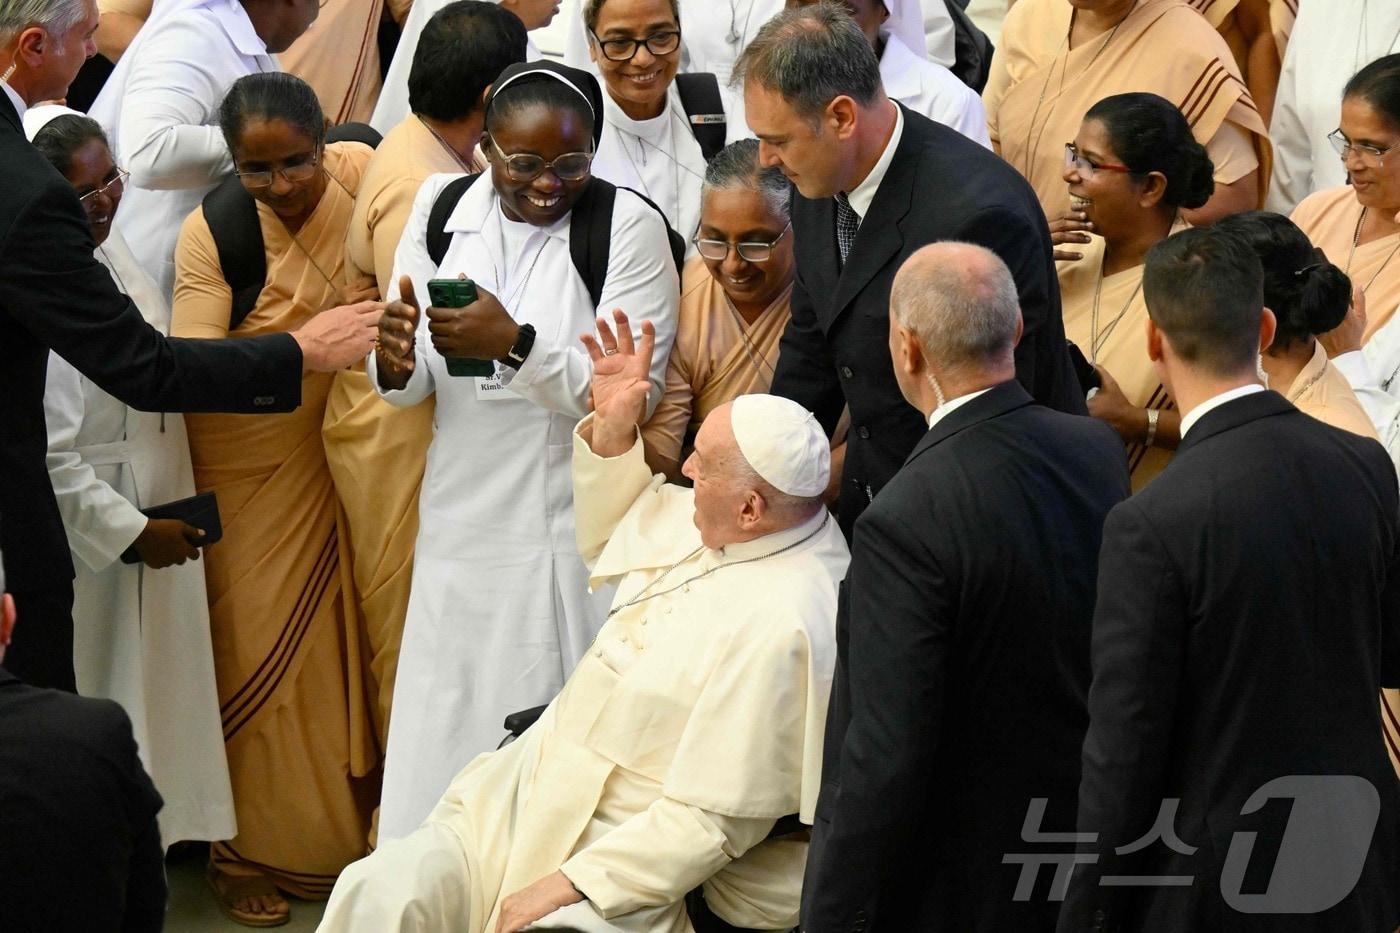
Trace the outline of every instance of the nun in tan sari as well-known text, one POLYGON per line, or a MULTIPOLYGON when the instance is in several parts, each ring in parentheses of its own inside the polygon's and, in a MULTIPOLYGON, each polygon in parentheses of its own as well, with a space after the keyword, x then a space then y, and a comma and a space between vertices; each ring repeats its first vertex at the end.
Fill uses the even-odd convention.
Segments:
POLYGON ((711 411, 741 395, 768 392, 777 361, 779 340, 789 319, 794 263, 788 207, 789 187, 779 170, 759 165, 757 140, 749 139, 730 144, 709 163, 704 181, 699 231, 694 243, 700 255, 691 259, 683 271, 677 336, 668 363, 664 395, 641 432, 649 468, 679 482, 680 466, 691 451, 699 425, 711 411))
POLYGON ((1064 179, 1072 205, 1073 221, 1053 227, 1066 336, 1095 367, 1101 386, 1089 390, 1089 412, 1116 429, 1126 444, 1134 492, 1139 490, 1165 467, 1179 438, 1179 414, 1147 353, 1144 327, 1148 314, 1142 286, 1145 257, 1151 247, 1182 227, 1178 212, 1204 203, 1212 188, 1212 165, 1204 149, 1192 136, 1184 117, 1170 102, 1153 94, 1133 93, 1105 98, 1089 110, 1073 143, 1065 147, 1064 179))
POLYGON ((1271 148, 1263 121, 1246 88, 1229 47, 1216 29, 1183 0, 1040 0, 1019 0, 1008 14, 984 97, 993 145, 1034 187, 1048 218, 1057 218, 1070 207, 1061 176, 1061 152, 1093 102, 1117 93, 1148 90, 1172 102, 1186 118, 1195 139, 1207 148, 1214 167, 1216 189, 1209 202, 1185 216, 1193 224, 1208 223, 1223 215, 1261 207, 1269 174, 1271 148))
MULTIPOLYGON (((218 690, 238 828, 235 838, 213 845, 210 879, 226 914, 238 922, 261 927, 283 922, 289 910, 278 889, 306 898, 326 898, 342 867, 363 855, 376 786, 360 779, 372 772, 377 758, 365 693, 359 637, 347 608, 349 567, 332 479, 322 440, 322 424, 333 375, 305 375, 301 406, 291 413, 250 416, 210 414, 187 418, 196 487, 218 496, 225 537, 208 551, 205 563, 218 690)), ((174 336, 214 338, 291 331, 319 312, 343 301, 344 237, 370 149, 357 143, 323 144, 323 114, 310 87, 290 74, 259 74, 235 82, 222 106, 219 119, 242 183, 253 197, 267 262, 266 284, 248 316, 231 328, 232 295, 202 206, 189 217, 180 232, 172 332, 174 336)))

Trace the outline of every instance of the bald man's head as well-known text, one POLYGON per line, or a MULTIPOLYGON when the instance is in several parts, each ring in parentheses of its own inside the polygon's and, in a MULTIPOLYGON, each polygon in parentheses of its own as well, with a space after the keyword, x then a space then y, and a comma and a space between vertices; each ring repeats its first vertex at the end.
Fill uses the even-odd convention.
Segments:
POLYGON ((916 336, 929 363, 937 369, 958 371, 1004 365, 1009 359, 1019 337, 1021 318, 1018 296, 1010 271, 996 254, 978 245, 944 241, 926 246, 913 253, 897 272, 891 291, 891 310, 896 322, 916 336))

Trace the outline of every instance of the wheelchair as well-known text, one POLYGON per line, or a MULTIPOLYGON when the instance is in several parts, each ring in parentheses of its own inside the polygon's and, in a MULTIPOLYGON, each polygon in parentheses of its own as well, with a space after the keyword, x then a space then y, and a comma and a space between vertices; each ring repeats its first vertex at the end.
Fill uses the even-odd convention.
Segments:
MULTIPOLYGON (((732 926, 715 915, 705 902, 702 887, 698 887, 686 895, 684 901, 686 912, 696 933, 774 933, 774 931, 760 931, 732 926)), ((509 714, 505 719, 504 726, 508 733, 497 748, 502 748, 519 738, 529 727, 535 723, 547 708, 547 704, 509 714)), ((791 814, 778 820, 768 835, 770 839, 805 831, 809 828, 802 824, 797 814, 791 814)), ((796 933, 796 928, 785 933, 796 933)))

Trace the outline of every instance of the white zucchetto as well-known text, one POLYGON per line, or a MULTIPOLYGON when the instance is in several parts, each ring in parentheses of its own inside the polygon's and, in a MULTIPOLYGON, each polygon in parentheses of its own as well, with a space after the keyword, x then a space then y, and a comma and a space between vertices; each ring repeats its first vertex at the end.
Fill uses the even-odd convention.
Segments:
POLYGON ((764 394, 740 395, 731 404, 732 429, 740 451, 753 469, 766 481, 781 492, 798 497, 816 497, 826 489, 830 473, 830 450, 828 438, 815 417, 801 405, 789 399, 764 394))

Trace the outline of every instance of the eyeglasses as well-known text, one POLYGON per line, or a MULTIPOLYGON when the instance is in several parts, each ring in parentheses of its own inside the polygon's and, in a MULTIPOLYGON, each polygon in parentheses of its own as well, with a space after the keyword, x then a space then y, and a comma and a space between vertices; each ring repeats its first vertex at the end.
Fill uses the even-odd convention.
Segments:
POLYGON ((104 184, 79 196, 79 200, 85 209, 92 209, 97 203, 96 196, 103 195, 112 200, 121 197, 124 190, 124 184, 130 173, 120 168, 116 168, 113 175, 106 180, 104 184))
POLYGON ((663 56, 676 51, 680 43, 680 31, 669 30, 652 34, 643 39, 624 38, 600 39, 595 32, 590 31, 590 35, 599 46, 604 56, 610 61, 623 62, 630 61, 643 44, 653 56, 663 56))
POLYGON ((275 175, 279 175, 292 184, 310 180, 316 173, 318 157, 313 155, 309 160, 280 168, 267 170, 235 173, 246 188, 259 189, 271 186, 275 175))
POLYGON ((693 242, 698 252, 704 259, 715 262, 724 261, 727 257, 731 246, 736 250, 740 258, 751 263, 764 263, 771 258, 773 250, 791 228, 790 220, 776 238, 770 241, 749 241, 733 243, 725 240, 696 238, 693 242))
POLYGON ((551 170, 559 180, 566 182, 577 181, 588 178, 594 153, 588 152, 564 153, 550 162, 535 154, 520 154, 506 155, 492 137, 491 147, 502 162, 508 177, 517 182, 530 182, 547 170, 551 170))
POLYGON ((1375 166, 1379 166, 1387 153, 1397 148, 1400 144, 1393 145, 1384 149, 1369 145, 1350 142, 1339 128, 1328 134, 1327 138, 1342 159, 1346 160, 1350 153, 1355 153, 1363 162, 1375 166))
POLYGON ((1073 167, 1083 175, 1090 178, 1096 171, 1104 171, 1133 174, 1133 170, 1125 165, 1108 163, 1097 163, 1080 153, 1074 143, 1065 143, 1065 168, 1073 167))

